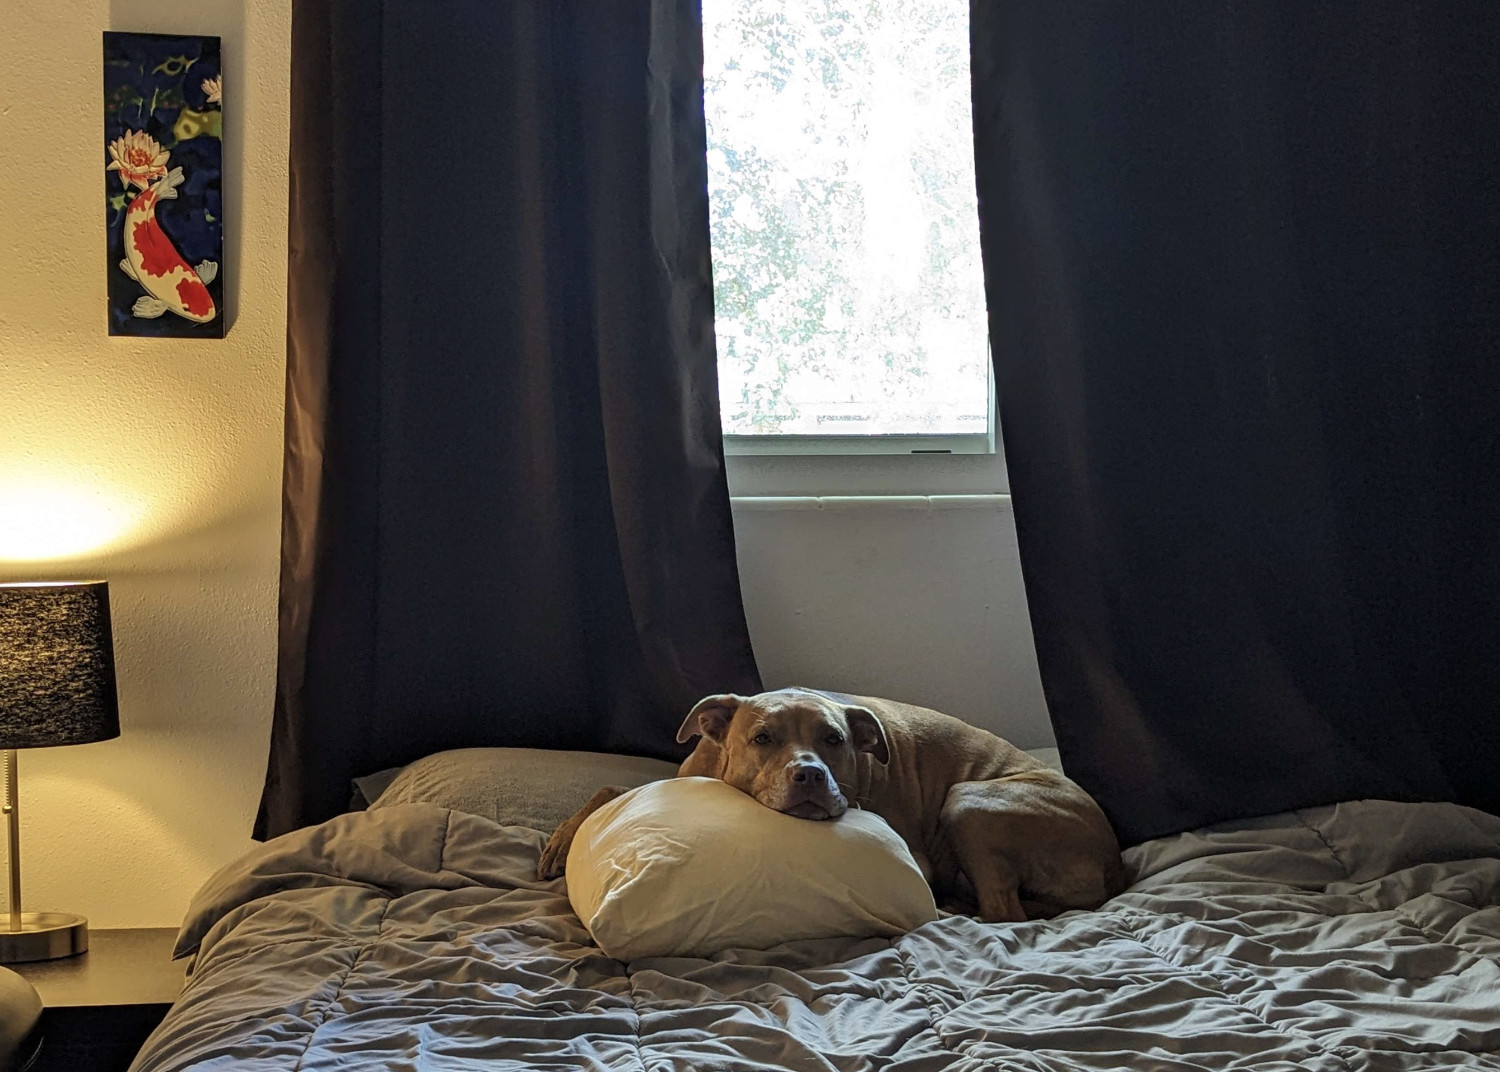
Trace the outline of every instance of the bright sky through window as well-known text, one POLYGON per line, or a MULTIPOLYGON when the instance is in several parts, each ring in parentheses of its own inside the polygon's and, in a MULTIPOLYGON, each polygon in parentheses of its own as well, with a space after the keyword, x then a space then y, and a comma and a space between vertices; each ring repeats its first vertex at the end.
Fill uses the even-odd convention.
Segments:
POLYGON ((984 434, 988 428, 988 352, 973 165, 967 0, 703 0, 708 157, 721 406, 725 434, 984 434))

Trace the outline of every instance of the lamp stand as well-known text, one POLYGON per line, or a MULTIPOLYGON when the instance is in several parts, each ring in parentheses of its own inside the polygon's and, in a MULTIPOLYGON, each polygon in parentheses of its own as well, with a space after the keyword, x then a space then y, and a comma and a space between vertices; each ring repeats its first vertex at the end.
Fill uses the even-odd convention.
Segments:
POLYGON ((0 963, 15 963, 55 959, 85 952, 88 947, 87 919, 76 914, 51 912, 22 912, 21 907, 20 849, 17 759, 16 750, 6 749, 3 753, 5 786, 3 810, 8 826, 9 900, 8 928, 0 931, 0 963))

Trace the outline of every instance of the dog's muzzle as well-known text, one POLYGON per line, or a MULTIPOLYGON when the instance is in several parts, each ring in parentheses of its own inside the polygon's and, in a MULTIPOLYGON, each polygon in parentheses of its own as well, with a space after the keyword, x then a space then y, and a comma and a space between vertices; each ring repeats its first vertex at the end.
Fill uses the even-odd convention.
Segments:
POLYGON ((798 761, 788 767, 779 802, 770 805, 774 809, 799 818, 818 820, 837 818, 847 810, 847 802, 824 765, 816 762, 798 761))

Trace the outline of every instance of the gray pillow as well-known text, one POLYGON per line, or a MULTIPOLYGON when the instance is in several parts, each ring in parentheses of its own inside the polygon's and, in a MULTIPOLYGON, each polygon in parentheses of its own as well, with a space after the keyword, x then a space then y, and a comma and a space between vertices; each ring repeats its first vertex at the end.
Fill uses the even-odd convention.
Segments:
MULTIPOLYGON (((510 748, 468 748, 435 753, 401 768, 369 807, 373 810, 399 804, 429 803, 485 817, 503 825, 528 827, 549 834, 578 810, 601 787, 611 785, 633 787, 676 775, 677 764, 647 758, 587 752, 510 748)), ((391 772, 368 776, 371 781, 391 772)))
POLYGON ((348 811, 366 810, 379 797, 404 768, 400 767, 391 767, 371 774, 353 778, 351 782, 351 797, 348 811))

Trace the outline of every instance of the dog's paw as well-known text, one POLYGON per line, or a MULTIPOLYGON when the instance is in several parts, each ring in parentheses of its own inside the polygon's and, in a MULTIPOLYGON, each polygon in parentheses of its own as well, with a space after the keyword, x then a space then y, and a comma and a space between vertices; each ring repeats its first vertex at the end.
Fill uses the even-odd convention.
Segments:
POLYGON ((565 875, 567 855, 572 841, 571 831, 564 837, 560 831, 552 836, 540 857, 537 869, 538 880, 549 881, 565 875))

